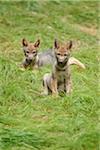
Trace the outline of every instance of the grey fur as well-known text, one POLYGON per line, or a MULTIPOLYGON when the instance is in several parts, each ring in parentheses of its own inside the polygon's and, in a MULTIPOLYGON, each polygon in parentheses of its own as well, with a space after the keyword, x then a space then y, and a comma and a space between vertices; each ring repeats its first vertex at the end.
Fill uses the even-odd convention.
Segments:
POLYGON ((44 51, 44 52, 37 53, 37 54, 35 57, 33 54, 33 59, 31 59, 27 56, 26 55, 26 49, 27 51, 26 47, 24 48, 23 49, 25 56, 25 58, 23 62, 22 61, 22 65, 24 68, 31 67, 32 69, 32 65, 34 69, 34 66, 37 66, 37 68, 41 67, 45 65, 53 64, 55 60, 53 49, 49 49, 44 51))
MULTIPOLYGON (((33 55, 34 59, 30 59, 27 57, 26 56, 26 52, 27 48, 25 47, 23 47, 23 51, 24 51, 25 58, 22 63, 21 66, 21 67, 25 67, 25 68, 29 67, 34 68, 34 66, 37 66, 37 68, 47 65, 51 64, 52 65, 53 65, 56 59, 54 53, 54 49, 50 49, 44 50, 45 51, 38 53, 37 51, 37 55, 34 57, 33 55)), ((78 59, 77 59, 73 57, 70 57, 68 63, 69 67, 71 65, 76 65, 84 69, 85 69, 84 63, 83 65, 78 59)))
POLYGON ((39 58, 38 62, 39 66, 43 66, 49 64, 53 64, 55 60, 53 49, 47 49, 49 50, 45 50, 45 51, 38 54, 38 58, 39 58))

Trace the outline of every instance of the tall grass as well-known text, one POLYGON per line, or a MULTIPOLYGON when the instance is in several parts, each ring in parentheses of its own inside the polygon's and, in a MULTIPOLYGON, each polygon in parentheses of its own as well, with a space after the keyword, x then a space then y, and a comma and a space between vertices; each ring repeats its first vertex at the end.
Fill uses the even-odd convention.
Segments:
POLYGON ((99 81, 98 76, 98 55, 97 34, 99 25, 98 22, 98 1, 66 1, 54 0, 52 1, 48 0, 38 1, 32 0, 34 1, 0 1, 0 146, 1 150, 37 150, 35 149, 45 150, 99 150, 99 118, 99 109, 100 101, 99 103, 98 84, 99 81), (29 71, 31 70, 22 71, 19 69, 19 65, 23 58, 23 53, 21 43, 23 36, 33 42, 38 38, 42 39, 39 51, 43 51, 48 48, 53 46, 53 42, 55 37, 62 41, 73 40, 74 46, 72 53, 72 56, 74 56, 83 62, 87 66, 85 71, 80 70, 75 66, 71 67, 73 84, 73 93, 69 96, 62 95, 57 98, 50 96, 41 96, 42 89, 42 77, 47 72, 51 72, 51 66, 45 66, 39 70, 29 71))

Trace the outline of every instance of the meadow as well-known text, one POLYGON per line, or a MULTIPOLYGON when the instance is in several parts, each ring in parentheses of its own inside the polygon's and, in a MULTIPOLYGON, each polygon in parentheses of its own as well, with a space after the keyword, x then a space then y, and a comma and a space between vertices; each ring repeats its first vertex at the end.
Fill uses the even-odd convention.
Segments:
POLYGON ((98 41, 97 43, 98 38, 99 24, 98 19, 99 7, 99 1, 94 0, 88 1, 79 1, 71 0, 73 1, 61 0, 44 0, 22 1, 6 0, 4 1, 0 1, 0 150, 71 150, 99 150, 100 132, 99 115, 100 115, 99 87, 99 74, 98 41), (43 89, 42 86, 42 78, 44 74, 51 71, 52 66, 45 66, 38 70, 30 71, 32 70, 21 71, 18 66, 24 57, 21 43, 23 37, 33 42, 40 38, 41 42, 39 50, 41 52, 53 46, 54 39, 56 38, 61 41, 73 40, 75 44, 73 45, 72 55, 84 63, 87 69, 81 70, 75 66, 71 66, 73 85, 73 90, 72 94, 67 96, 63 95, 58 97, 48 96, 44 96, 40 94, 43 89))

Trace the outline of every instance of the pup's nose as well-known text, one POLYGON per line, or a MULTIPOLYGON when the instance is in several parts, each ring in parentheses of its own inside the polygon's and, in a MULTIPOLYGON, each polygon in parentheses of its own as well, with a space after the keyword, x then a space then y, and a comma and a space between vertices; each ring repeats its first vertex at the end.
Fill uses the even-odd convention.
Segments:
POLYGON ((32 61, 32 58, 29 58, 30 61, 32 61))

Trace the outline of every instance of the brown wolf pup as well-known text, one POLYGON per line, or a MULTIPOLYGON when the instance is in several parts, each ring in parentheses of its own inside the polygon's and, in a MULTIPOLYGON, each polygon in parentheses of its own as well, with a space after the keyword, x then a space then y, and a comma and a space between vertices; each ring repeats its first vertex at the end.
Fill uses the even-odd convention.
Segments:
POLYGON ((73 57, 70 57, 70 54, 72 46, 72 41, 71 41, 67 43, 61 44, 57 42, 59 41, 55 40, 54 44, 55 60, 56 60, 54 66, 53 64, 53 69, 52 73, 48 73, 44 75, 43 80, 44 94, 48 95, 49 94, 58 95, 58 93, 62 91, 67 93, 71 93, 72 89, 72 85, 71 78, 70 68, 69 66, 73 64, 75 64, 85 69, 85 66, 78 60, 73 57))
POLYGON ((38 54, 38 48, 40 44, 40 40, 38 39, 35 43, 31 43, 29 42, 25 39, 22 40, 23 49, 25 57, 24 61, 22 62, 21 67, 25 68, 25 69, 29 67, 33 69, 34 68, 36 67, 37 69, 38 65, 38 57, 37 52, 38 54))

